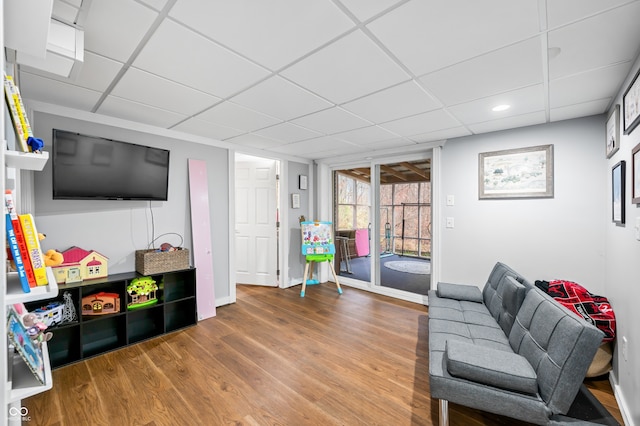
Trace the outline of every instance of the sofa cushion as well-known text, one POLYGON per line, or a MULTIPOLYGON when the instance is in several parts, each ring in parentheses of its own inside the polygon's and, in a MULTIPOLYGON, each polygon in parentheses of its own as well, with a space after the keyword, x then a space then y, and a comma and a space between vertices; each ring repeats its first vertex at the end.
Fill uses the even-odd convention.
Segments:
POLYGON ((447 370, 453 376, 504 389, 534 395, 538 390, 536 373, 525 357, 517 354, 473 344, 457 340, 447 340, 444 356, 447 370))
POLYGON ((507 335, 510 332, 518 312, 523 302, 526 295, 526 288, 511 276, 506 276, 503 283, 499 288, 502 309, 499 317, 498 322, 507 335))
POLYGON ((451 299, 468 301, 482 303, 483 301, 482 293, 478 287, 470 285, 455 284, 439 282, 437 285, 437 294, 439 297, 451 299))

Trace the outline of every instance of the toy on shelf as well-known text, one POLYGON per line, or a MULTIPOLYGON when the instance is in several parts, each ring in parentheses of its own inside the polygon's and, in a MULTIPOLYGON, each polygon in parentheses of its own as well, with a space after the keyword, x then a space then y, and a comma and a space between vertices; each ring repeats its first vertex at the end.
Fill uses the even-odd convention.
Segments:
POLYGON ((82 315, 90 316, 111 314, 120 312, 120 296, 116 293, 99 292, 99 293, 83 297, 82 300, 82 315))
POLYGON ((131 310, 137 309, 155 304, 158 302, 156 294, 158 287, 155 280, 151 277, 146 276, 133 279, 127 287, 127 292, 132 300, 128 304, 128 309, 131 310))
POLYGON ((61 323, 63 318, 64 305, 60 302, 53 301, 42 307, 38 308, 33 311, 38 317, 40 321, 49 327, 56 325, 61 323))
POLYGON ((69 323, 77 321, 78 317, 77 316, 75 305, 73 302, 72 296, 69 291, 65 291, 63 294, 64 303, 64 307, 62 317, 62 323, 69 323))
MULTIPOLYGON (((108 275, 108 258, 94 250, 88 251, 76 246, 74 246, 60 253, 63 259, 61 264, 51 266, 58 283, 69 283, 92 279, 103 278, 108 275)), ((56 256, 52 252, 52 257, 56 256)))
POLYGON ((52 338, 53 334, 50 332, 45 332, 47 325, 40 321, 38 316, 34 313, 26 313, 22 318, 22 322, 26 329, 26 333, 28 334, 35 346, 41 347, 40 346, 42 342, 48 341, 52 338))

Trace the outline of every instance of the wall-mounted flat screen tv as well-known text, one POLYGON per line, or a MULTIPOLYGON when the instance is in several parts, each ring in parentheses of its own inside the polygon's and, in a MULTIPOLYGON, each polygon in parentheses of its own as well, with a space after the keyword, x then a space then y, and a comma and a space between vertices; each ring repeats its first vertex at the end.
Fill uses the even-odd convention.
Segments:
POLYGON ((169 158, 170 151, 152 147, 54 129, 52 146, 53 190, 53 199, 132 200, 157 200, 166 201, 168 196, 169 158))

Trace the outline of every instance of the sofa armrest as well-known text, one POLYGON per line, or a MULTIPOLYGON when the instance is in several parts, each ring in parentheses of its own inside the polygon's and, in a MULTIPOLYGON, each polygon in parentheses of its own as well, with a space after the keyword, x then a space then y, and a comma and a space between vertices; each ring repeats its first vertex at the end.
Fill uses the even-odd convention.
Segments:
POLYGON ((538 392, 537 376, 534 370, 525 357, 518 354, 457 340, 447 340, 444 355, 445 365, 448 371, 452 376, 499 388, 533 395, 538 392))
POLYGON ((482 293, 478 287, 471 285, 455 284, 439 282, 437 285, 437 291, 436 293, 438 297, 453 299, 461 301, 466 301, 482 303, 483 299, 482 293))

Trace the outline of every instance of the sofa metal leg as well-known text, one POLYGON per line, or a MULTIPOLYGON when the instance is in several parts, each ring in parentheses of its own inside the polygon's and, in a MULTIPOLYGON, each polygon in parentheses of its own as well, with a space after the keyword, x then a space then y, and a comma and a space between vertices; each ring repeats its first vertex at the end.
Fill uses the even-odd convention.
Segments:
POLYGON ((439 426, 449 426, 449 420, 448 401, 446 400, 440 399, 439 402, 439 426))

